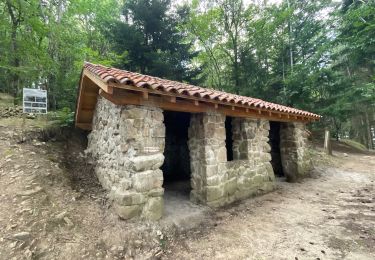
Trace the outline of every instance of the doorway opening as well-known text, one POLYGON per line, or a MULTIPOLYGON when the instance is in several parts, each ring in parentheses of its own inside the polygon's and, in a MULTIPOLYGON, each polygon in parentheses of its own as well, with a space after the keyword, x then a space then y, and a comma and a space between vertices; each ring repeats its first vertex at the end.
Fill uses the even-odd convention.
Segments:
POLYGON ((191 181, 190 158, 188 143, 188 130, 190 123, 190 113, 164 111, 164 122, 166 129, 165 145, 164 154, 165 159, 161 169, 163 172, 164 181, 163 186, 164 187, 166 196, 175 196, 189 199, 189 195, 191 190, 191 186, 190 181, 191 181))
POLYGON ((275 175, 279 177, 284 177, 284 173, 283 173, 281 156, 280 145, 280 127, 281 123, 279 122, 270 121, 269 142, 269 143, 271 147, 271 162, 275 175))
POLYGON ((164 221, 167 223, 173 223, 178 226, 185 226, 189 223, 203 219, 207 211, 206 207, 200 205, 196 205, 190 202, 191 182, 191 176, 190 155, 188 145, 188 131, 190 124, 191 113, 164 111, 164 122, 166 130, 165 139, 164 162, 161 168, 163 172, 164 182, 163 181, 164 195, 164 221))

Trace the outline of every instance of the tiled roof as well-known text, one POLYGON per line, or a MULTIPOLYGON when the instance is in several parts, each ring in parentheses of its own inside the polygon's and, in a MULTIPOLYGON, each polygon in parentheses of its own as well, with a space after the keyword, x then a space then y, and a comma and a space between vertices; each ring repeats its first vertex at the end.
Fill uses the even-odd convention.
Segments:
POLYGON ((117 83, 129 85, 140 88, 156 90, 173 94, 173 93, 191 97, 199 98, 203 100, 208 100, 217 101, 223 104, 231 105, 235 104, 257 108, 265 109, 271 111, 277 111, 291 114, 316 118, 320 118, 320 116, 313 113, 285 106, 265 101, 255 98, 237 95, 217 90, 205 88, 183 83, 160 78, 122 70, 89 63, 85 63, 84 68, 88 70, 107 83, 117 83))

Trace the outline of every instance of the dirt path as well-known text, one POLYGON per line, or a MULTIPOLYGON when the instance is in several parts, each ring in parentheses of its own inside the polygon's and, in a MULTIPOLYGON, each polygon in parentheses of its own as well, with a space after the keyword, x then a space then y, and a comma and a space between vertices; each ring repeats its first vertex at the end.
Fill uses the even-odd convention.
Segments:
POLYGON ((167 259, 375 259, 375 156, 349 154, 348 156, 336 153, 335 167, 317 169, 316 178, 308 179, 301 183, 292 184, 284 182, 280 182, 278 191, 258 198, 247 200, 243 203, 217 213, 215 227, 196 233, 187 234, 186 239, 181 241, 171 248, 166 256, 167 259))
POLYGON ((0 120, 0 259, 194 259, 375 259, 375 155, 338 154, 334 160, 335 166, 318 168, 314 178, 307 179, 301 183, 279 182, 279 190, 261 197, 246 200, 236 205, 208 213, 202 220, 203 224, 188 231, 183 231, 167 227, 160 223, 130 222, 120 220, 111 210, 106 198, 82 153, 84 146, 79 140, 61 141, 52 139, 48 142, 30 139, 20 144, 21 128, 7 125, 0 120))

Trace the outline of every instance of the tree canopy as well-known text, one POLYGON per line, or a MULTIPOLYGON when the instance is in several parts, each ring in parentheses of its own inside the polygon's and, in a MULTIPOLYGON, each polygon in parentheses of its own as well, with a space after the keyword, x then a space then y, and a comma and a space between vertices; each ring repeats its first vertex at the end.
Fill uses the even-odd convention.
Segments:
POLYGON ((10 93, 19 100, 23 87, 38 86, 48 90, 50 109, 74 108, 79 78, 84 60, 137 72, 255 97, 311 111, 322 115, 323 119, 313 127, 330 127, 337 138, 346 137, 355 139, 372 148, 375 122, 375 2, 371 0, 316 0, 282 0, 276 5, 263 1, 223 0, 192 0, 183 4, 170 0, 58 0, 52 1, 30 0, 0 0, 0 91, 10 93))

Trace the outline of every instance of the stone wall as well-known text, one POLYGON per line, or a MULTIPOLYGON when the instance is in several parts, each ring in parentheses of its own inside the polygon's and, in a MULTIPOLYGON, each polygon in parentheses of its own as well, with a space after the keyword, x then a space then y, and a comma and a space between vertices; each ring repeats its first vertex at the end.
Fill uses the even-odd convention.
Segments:
MULTIPOLYGON (((96 160, 95 171, 103 187, 109 191, 109 197, 113 202, 113 207, 120 216, 125 219, 136 217, 148 219, 159 219, 163 213, 163 174, 160 168, 164 162, 165 136, 165 129, 163 111, 159 108, 139 106, 117 106, 103 98, 99 97, 96 107, 87 151, 96 160)), ((267 120, 240 118, 232 118, 233 161, 227 162, 225 116, 216 113, 191 114, 188 132, 188 141, 191 171, 191 201, 202 203, 213 207, 217 207, 258 194, 268 192, 274 188, 274 173, 271 164, 271 148, 268 143, 270 126, 267 120)), ((280 131, 280 146, 284 172, 289 180, 295 180, 307 173, 310 166, 310 160, 306 149, 307 138, 304 124, 296 123, 282 123, 280 131)))
POLYGON ((149 107, 130 106, 117 106, 103 98, 99 98, 97 103, 92 126, 94 126, 88 138, 88 147, 87 152, 91 154, 94 158, 96 162, 95 171, 103 187, 109 191, 109 196, 113 203, 114 209, 122 218, 127 219, 138 216, 148 219, 157 219, 161 217, 163 212, 163 172, 159 169, 165 159, 163 155, 165 139, 165 128, 163 122, 163 114, 161 109, 149 107))
POLYGON ((284 173, 288 181, 292 182, 296 181, 301 178, 307 176, 312 167, 311 160, 308 149, 308 134, 305 128, 305 124, 301 123, 282 123, 280 129, 280 143, 281 159, 284 173))
POLYGON ((188 142, 190 154, 191 172, 191 185, 192 189, 191 194, 191 201, 198 202, 205 204, 221 200, 224 195, 224 187, 226 179, 226 164, 227 158, 225 144, 225 116, 218 114, 203 113, 201 114, 192 114, 189 129, 189 140, 188 142))
POLYGON ((271 162, 271 153, 270 155, 271 148, 268 142, 270 126, 268 120, 263 120, 244 118, 235 118, 233 121, 233 139, 234 161, 227 163, 227 170, 229 178, 237 178, 237 187, 234 199, 237 200, 242 199, 257 194, 265 193, 274 189, 274 182, 275 178, 271 162))
POLYGON ((189 131, 189 147, 191 159, 192 181, 192 186, 191 199, 214 207, 222 206, 258 193, 262 193, 272 190, 274 186, 274 176, 272 167, 270 163, 271 158, 269 153, 270 149, 268 142, 269 123, 265 120, 256 120, 241 118, 234 118, 232 122, 233 140, 233 154, 234 161, 227 162, 225 142, 225 116, 219 114, 209 113, 192 115, 189 131))

